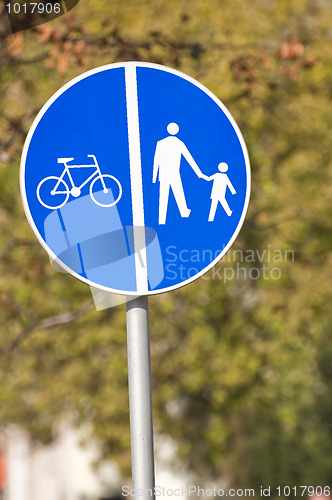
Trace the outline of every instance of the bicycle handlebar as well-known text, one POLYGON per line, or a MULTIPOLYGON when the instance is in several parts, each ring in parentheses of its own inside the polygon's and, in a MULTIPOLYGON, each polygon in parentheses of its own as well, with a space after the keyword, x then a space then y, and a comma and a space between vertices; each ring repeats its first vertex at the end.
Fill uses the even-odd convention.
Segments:
POLYGON ((97 163, 96 156, 92 154, 88 154, 87 157, 92 157, 94 160, 96 165, 97 163))

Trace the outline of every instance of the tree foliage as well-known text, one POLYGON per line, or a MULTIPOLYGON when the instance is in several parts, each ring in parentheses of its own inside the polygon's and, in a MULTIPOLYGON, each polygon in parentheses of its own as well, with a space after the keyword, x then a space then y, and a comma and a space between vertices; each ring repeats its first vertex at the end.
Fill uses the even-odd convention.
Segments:
POLYGON ((4 11, 0 20, 1 87, 0 100, 0 228, 0 286, 1 318, 0 423, 16 422, 28 429, 33 437, 45 441, 53 439, 57 421, 67 414, 77 424, 90 421, 93 435, 99 439, 103 458, 115 457, 128 473, 130 452, 127 388, 125 319, 124 306, 100 312, 94 311, 89 288, 66 275, 55 273, 27 224, 21 204, 18 182, 20 155, 27 130, 40 107, 63 84, 85 70, 104 64, 132 59, 156 62, 177 68, 200 80, 227 105, 243 132, 251 159, 253 183, 249 214, 234 248, 258 251, 262 262, 224 260, 219 268, 185 289, 150 299, 154 418, 156 431, 176 439, 180 456, 190 469, 218 477, 225 476, 237 487, 269 485, 331 484, 332 407, 331 268, 332 178, 330 133, 332 126, 330 107, 332 88, 330 8, 325 0, 262 1, 227 0, 153 1, 86 0, 65 16, 31 30, 12 35, 4 11), (238 263, 248 271, 263 264, 281 269, 280 279, 245 279, 243 270, 239 278, 222 282, 226 268, 237 269, 238 263), (268 252, 293 250, 294 258, 271 264, 268 252))

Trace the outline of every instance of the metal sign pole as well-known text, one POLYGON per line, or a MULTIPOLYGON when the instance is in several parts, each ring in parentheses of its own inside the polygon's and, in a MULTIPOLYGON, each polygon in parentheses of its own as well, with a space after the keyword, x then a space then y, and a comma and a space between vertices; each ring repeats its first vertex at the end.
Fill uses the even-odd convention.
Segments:
POLYGON ((130 417, 131 449, 132 474, 133 486, 136 493, 141 490, 139 494, 141 498, 155 498, 154 491, 154 460, 153 437, 152 408, 151 381, 150 349, 148 303, 148 296, 142 296, 132 300, 128 296, 127 303, 127 332, 128 366, 129 399, 130 417))

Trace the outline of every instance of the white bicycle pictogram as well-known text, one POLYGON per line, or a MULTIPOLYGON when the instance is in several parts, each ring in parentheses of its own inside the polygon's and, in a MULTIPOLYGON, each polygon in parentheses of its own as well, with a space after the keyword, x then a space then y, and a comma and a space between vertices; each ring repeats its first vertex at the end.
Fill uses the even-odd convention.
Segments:
POLYGON ((87 156, 94 160, 94 164, 80 165, 67 165, 75 158, 57 158, 58 163, 63 163, 64 168, 60 176, 49 176, 45 178, 38 184, 36 193, 39 201, 44 207, 51 209, 57 209, 62 207, 67 203, 70 194, 76 198, 80 196, 83 187, 91 181, 90 188, 90 196, 93 202, 102 207, 110 207, 116 205, 119 201, 122 195, 122 187, 118 179, 109 174, 102 174, 95 155, 91 154, 87 156), (69 170, 73 169, 92 168, 95 167, 95 171, 77 187, 69 170), (63 177, 67 174, 71 185, 71 190, 63 177))

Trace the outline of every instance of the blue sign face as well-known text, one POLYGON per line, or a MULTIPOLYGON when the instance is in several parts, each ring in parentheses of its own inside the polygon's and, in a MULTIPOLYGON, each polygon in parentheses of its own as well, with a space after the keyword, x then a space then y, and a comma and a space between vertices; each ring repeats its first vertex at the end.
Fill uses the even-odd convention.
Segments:
POLYGON ((28 134, 21 161, 21 185, 23 202, 28 219, 37 237, 52 259, 68 272, 88 284, 111 292, 132 295, 148 295, 171 290, 186 284, 201 276, 221 259, 235 239, 243 222, 249 201, 250 171, 247 151, 239 129, 225 106, 205 87, 185 74, 166 67, 153 64, 128 62, 101 67, 85 73, 67 84, 48 101, 36 118, 28 134))

